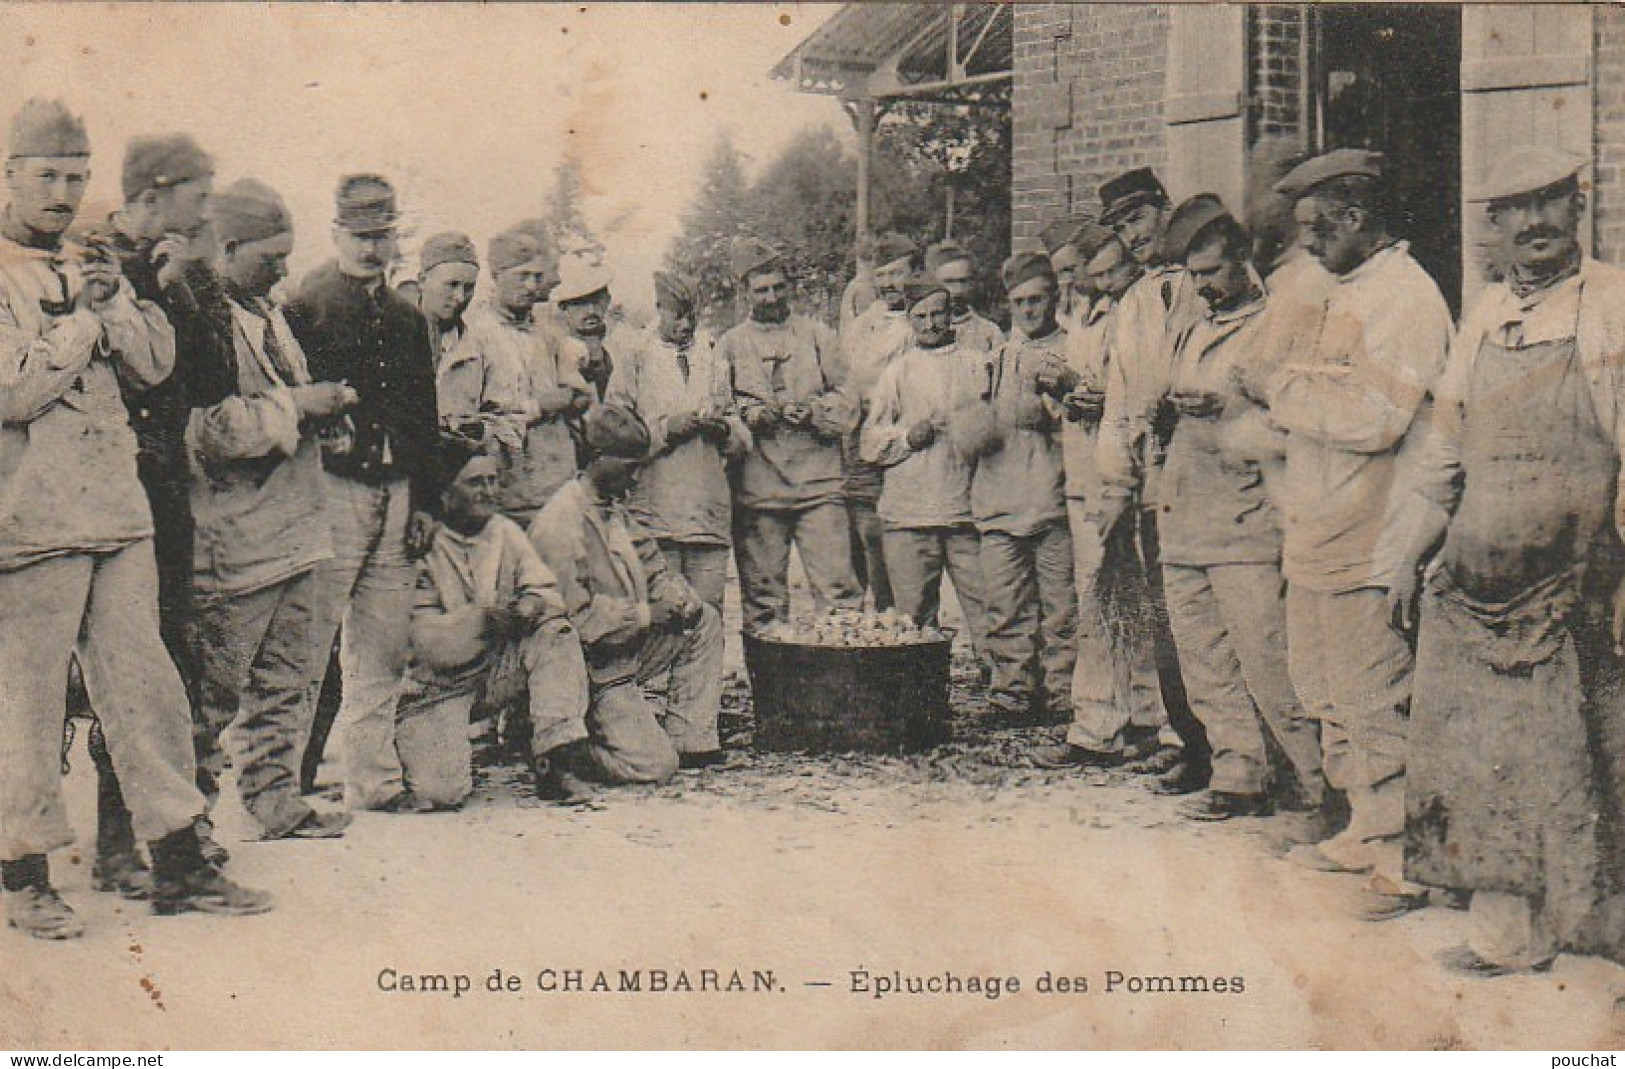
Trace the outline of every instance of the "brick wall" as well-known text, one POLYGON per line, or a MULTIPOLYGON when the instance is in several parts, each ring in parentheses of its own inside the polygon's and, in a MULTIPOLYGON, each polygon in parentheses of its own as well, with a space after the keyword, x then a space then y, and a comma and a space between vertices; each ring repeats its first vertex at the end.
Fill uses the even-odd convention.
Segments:
POLYGON ((1594 8, 1594 29, 1595 189, 1593 193, 1595 246, 1597 257, 1617 263, 1625 263, 1625 9, 1615 4, 1594 8))
POLYGON ((1305 144, 1303 46, 1306 16, 1304 6, 1295 4, 1256 4, 1250 10, 1249 35, 1250 40, 1252 128, 1255 139, 1286 138, 1305 144))
POLYGON ((1053 4, 1023 3, 1014 5, 1013 238, 1032 239, 1047 221, 1069 212, 1098 207, 1095 192, 1102 179, 1135 166, 1162 167, 1164 160, 1162 113, 1167 52, 1167 8, 1132 4, 1053 4))

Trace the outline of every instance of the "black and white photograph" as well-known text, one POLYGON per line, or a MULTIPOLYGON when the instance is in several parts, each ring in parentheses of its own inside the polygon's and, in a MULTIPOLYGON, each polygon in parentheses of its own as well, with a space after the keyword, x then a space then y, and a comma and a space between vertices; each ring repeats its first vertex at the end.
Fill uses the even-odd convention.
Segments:
POLYGON ((0 940, 0 1051, 1029 1050, 1526 1050, 1590 1059, 1625 1042, 1625 5, 1596 3, 138 3, 0 5, 0 940))

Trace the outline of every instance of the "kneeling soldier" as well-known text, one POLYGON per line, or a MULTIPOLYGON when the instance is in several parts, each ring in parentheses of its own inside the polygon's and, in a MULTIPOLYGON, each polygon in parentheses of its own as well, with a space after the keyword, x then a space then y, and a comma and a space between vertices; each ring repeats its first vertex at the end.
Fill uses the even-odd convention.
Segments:
MULTIPOLYGON (((517 525, 496 512, 501 480, 499 462, 465 439, 447 438, 444 450, 451 480, 442 494, 443 522, 420 569, 410 631, 413 658, 397 724, 397 745, 408 786, 417 799, 439 809, 457 808, 471 791, 470 711, 478 703, 492 708, 527 698, 534 710, 544 699, 549 709, 570 710, 570 721, 579 726, 587 707, 587 676, 579 642, 566 617, 556 581, 517 525)), ((539 746, 553 745, 546 732, 537 732, 539 746)))
POLYGON ((613 404, 593 407, 584 420, 585 471, 558 491, 534 521, 528 533, 542 559, 556 574, 568 616, 580 637, 591 683, 591 707, 585 722, 562 702, 546 710, 532 700, 536 753, 549 753, 547 784, 567 795, 577 791, 577 772, 611 782, 661 782, 680 767, 700 767, 721 759, 717 722, 721 694, 723 646, 721 618, 680 575, 668 568, 657 540, 626 513, 626 498, 651 443, 646 425, 632 410, 613 404), (641 694, 640 683, 669 677, 666 710, 660 711, 641 694))

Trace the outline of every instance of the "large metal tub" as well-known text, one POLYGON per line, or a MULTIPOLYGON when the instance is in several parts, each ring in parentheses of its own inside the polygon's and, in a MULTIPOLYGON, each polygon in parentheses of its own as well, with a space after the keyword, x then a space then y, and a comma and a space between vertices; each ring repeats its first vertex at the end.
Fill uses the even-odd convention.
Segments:
POLYGON ((856 647, 812 645, 767 638, 747 633, 743 637, 745 661, 751 683, 756 722, 755 746, 769 750, 901 753, 922 749, 945 740, 949 734, 949 677, 951 638, 905 645, 856 647))

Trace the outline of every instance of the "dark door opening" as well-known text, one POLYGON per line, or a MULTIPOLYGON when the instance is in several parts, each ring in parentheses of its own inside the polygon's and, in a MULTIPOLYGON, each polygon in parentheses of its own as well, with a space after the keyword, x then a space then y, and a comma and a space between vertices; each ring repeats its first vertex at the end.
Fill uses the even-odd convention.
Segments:
POLYGON ((1399 235, 1410 240, 1414 257, 1433 277, 1455 313, 1459 313, 1462 267, 1460 203, 1461 159, 1461 14, 1459 5, 1407 4, 1308 4, 1313 26, 1314 140, 1319 151, 1342 147, 1371 148, 1386 153, 1399 235))

